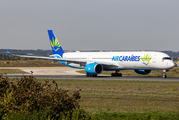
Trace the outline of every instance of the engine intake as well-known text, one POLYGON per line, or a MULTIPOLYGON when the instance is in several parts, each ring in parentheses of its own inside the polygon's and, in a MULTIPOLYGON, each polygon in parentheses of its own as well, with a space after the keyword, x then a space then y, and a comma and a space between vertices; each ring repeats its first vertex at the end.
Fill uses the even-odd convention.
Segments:
POLYGON ((89 63, 91 64, 87 64, 85 67, 85 71, 88 73, 93 74, 97 75, 95 74, 100 74, 103 70, 103 66, 101 64, 95 63, 89 63))

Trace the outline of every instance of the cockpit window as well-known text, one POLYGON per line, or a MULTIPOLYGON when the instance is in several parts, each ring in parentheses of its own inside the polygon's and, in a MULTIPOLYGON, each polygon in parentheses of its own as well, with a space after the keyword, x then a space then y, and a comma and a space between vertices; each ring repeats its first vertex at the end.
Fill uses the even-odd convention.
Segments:
POLYGON ((163 60, 171 60, 171 58, 169 57, 164 57, 163 60))

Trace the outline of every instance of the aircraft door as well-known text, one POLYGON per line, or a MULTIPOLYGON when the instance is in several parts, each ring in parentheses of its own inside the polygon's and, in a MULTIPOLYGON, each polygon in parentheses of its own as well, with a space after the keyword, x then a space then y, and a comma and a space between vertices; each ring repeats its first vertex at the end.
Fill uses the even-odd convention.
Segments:
POLYGON ((89 54, 87 59, 91 62, 92 59, 91 54, 90 56, 89 54))
POLYGON ((89 55, 88 58, 90 61, 92 59, 91 55, 89 55))
POLYGON ((155 54, 152 58, 153 63, 157 62, 156 61, 157 54, 156 56, 155 54))

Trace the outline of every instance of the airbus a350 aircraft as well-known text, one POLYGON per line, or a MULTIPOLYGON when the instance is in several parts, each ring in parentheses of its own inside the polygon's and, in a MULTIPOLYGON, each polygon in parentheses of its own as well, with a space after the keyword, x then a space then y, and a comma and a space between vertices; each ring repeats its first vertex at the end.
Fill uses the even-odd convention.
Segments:
MULTIPOLYGON (((123 75, 120 73, 118 73, 118 71, 123 70, 134 70, 136 73, 145 75, 150 73, 152 69, 153 70, 163 70, 163 78, 166 78, 166 72, 170 69, 174 67, 174 64, 170 57, 166 54, 161 52, 151 52, 147 51, 143 52, 82 52, 64 53, 63 49, 62 48, 52 30, 48 30, 48 33, 53 54, 48 57, 32 56, 21 55, 17 55, 15 56, 26 57, 34 58, 49 59, 54 61, 52 62, 58 62, 69 67, 81 69, 85 69, 87 78, 88 77, 92 77, 96 76, 104 71, 115 71, 117 72, 111 74, 111 76, 117 76, 121 77, 123 75)), ((13 54, 12 54, 6 50, 5 50, 7 54, 8 54, 15 55, 13 54)))

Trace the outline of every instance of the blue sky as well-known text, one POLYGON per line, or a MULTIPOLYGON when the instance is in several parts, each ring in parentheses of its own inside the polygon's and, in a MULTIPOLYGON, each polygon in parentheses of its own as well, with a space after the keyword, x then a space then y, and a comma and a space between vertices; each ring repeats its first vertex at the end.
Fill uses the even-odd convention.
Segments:
POLYGON ((37 0, 15 0, 1 0, 0 3, 0 49, 6 48, 7 49, 51 49, 47 33, 47 29, 53 29, 64 50, 166 50, 179 51, 179 0, 106 0, 37 0))

